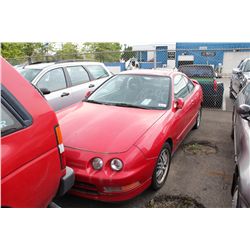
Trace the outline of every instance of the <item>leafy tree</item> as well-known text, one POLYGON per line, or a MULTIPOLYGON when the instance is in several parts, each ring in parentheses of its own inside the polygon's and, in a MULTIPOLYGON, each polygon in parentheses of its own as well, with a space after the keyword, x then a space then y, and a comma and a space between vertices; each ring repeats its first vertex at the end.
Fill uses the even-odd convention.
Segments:
POLYGON ((127 61, 131 58, 136 57, 136 52, 134 51, 132 51, 132 47, 130 46, 124 45, 124 50, 121 56, 122 59, 126 61, 127 61))
POLYGON ((115 62, 120 61, 121 55, 121 51, 120 53, 121 47, 122 47, 120 43, 113 42, 97 43, 92 43, 88 42, 83 44, 82 52, 84 53, 85 57, 86 60, 91 59, 96 60, 102 62, 115 62))
POLYGON ((56 52, 56 54, 57 58, 62 59, 76 59, 81 58, 81 57, 79 53, 78 47, 77 45, 73 43, 68 42, 64 44, 63 44, 61 49, 56 52))

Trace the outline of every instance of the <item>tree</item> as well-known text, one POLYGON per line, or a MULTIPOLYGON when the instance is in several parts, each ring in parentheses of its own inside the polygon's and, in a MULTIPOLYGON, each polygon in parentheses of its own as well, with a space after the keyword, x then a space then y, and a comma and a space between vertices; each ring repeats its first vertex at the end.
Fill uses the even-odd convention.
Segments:
POLYGON ((121 47, 122 47, 120 43, 113 42, 99 43, 92 43, 88 42, 83 44, 82 52, 84 53, 85 57, 85 59, 89 58, 102 62, 115 62, 120 61, 121 55, 121 51, 120 53, 121 47))
POLYGON ((64 44, 63 44, 61 49, 56 52, 56 56, 61 59, 76 59, 81 58, 81 57, 79 53, 78 47, 77 45, 73 43, 68 42, 64 44))
POLYGON ((127 61, 132 58, 135 57, 136 57, 136 52, 134 51, 132 51, 132 47, 130 46, 124 45, 124 50, 121 56, 122 59, 126 61, 127 61))

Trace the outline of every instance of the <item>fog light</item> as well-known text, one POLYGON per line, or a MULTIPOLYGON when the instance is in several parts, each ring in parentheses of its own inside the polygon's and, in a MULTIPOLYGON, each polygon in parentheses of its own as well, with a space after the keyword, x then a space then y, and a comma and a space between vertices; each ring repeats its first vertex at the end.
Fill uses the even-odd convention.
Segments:
POLYGON ((100 158, 94 158, 92 161, 92 167, 96 170, 100 170, 103 166, 103 160, 100 158))
POLYGON ((117 159, 113 159, 111 162, 111 168, 116 171, 119 171, 123 168, 123 164, 121 160, 117 159))

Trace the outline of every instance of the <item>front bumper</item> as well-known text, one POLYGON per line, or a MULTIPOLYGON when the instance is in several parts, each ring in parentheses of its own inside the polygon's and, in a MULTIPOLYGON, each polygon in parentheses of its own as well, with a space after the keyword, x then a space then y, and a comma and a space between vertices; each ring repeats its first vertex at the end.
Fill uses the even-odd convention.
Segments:
POLYGON ((60 185, 58 191, 57 196, 62 196, 68 191, 69 191, 74 184, 75 180, 75 176, 74 171, 72 168, 68 167, 66 167, 66 174, 62 177, 60 181, 60 185))

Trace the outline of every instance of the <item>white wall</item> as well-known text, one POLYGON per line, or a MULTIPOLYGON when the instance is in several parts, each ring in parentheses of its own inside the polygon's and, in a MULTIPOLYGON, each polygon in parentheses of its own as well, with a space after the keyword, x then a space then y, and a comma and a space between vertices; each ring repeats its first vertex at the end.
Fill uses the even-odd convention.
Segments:
POLYGON ((223 64, 223 68, 222 70, 223 74, 228 75, 230 75, 232 73, 232 69, 238 66, 241 60, 246 59, 244 58, 250 57, 250 51, 248 52, 224 52, 223 64))

